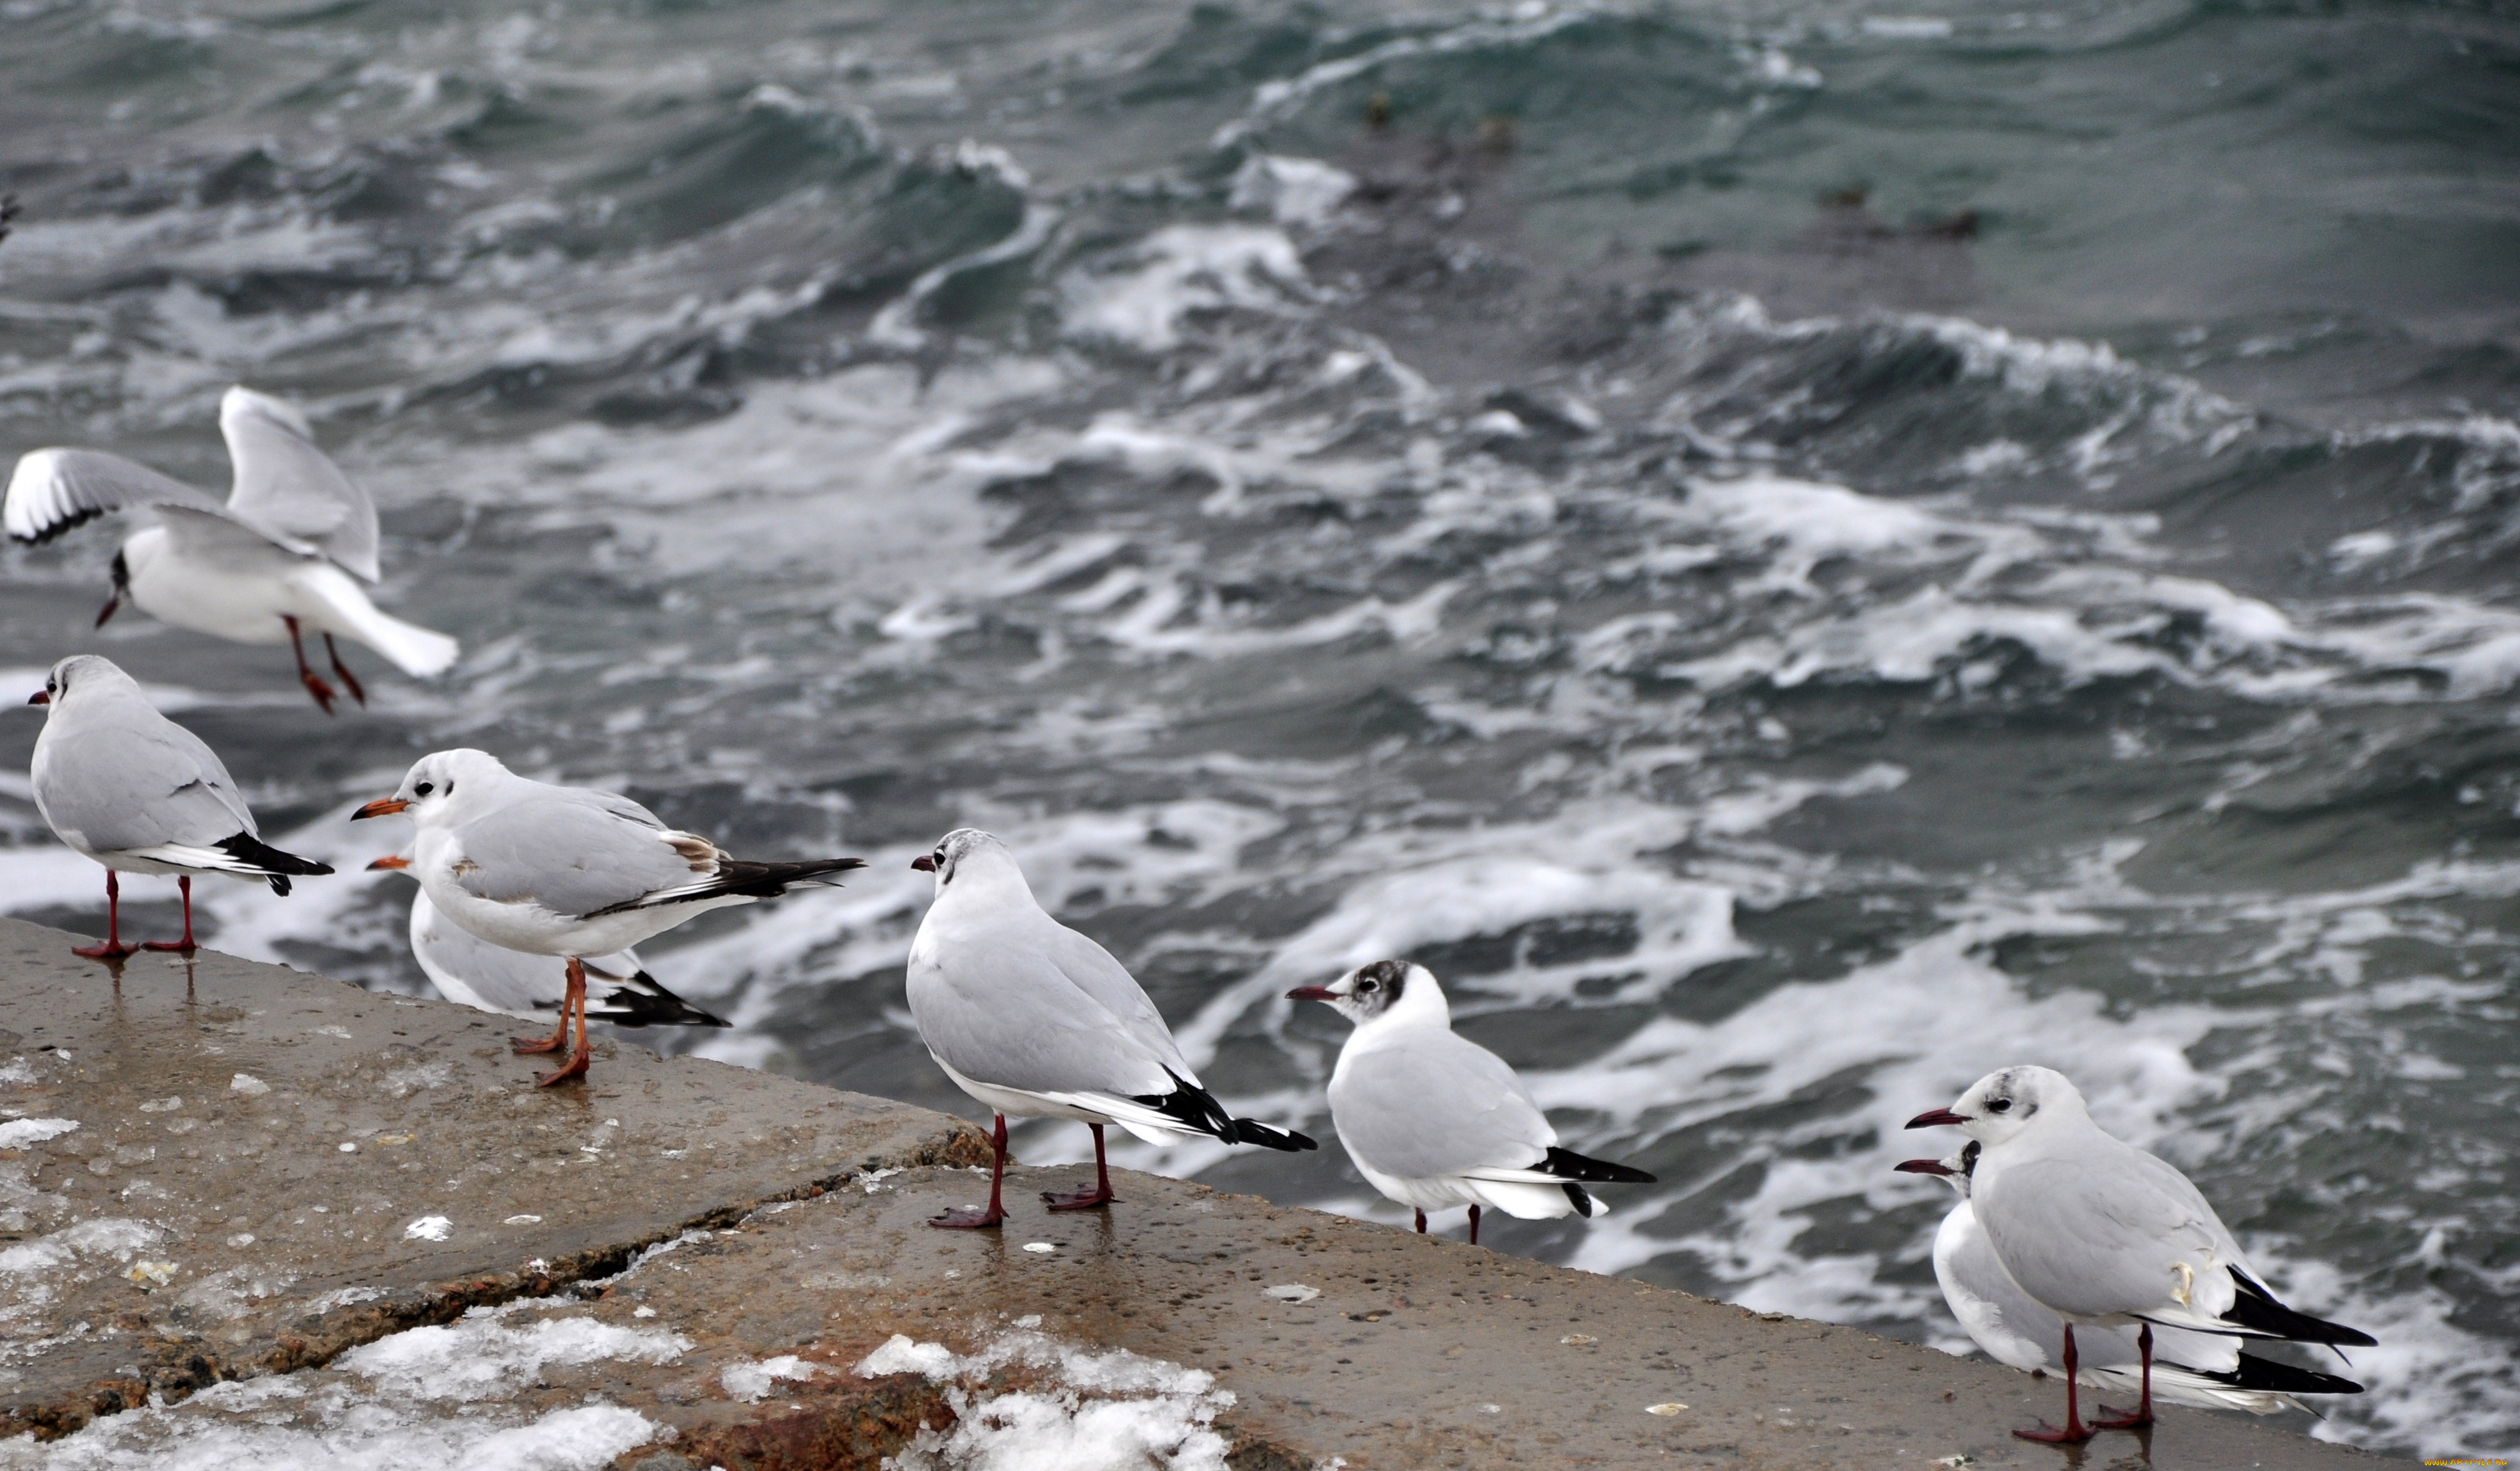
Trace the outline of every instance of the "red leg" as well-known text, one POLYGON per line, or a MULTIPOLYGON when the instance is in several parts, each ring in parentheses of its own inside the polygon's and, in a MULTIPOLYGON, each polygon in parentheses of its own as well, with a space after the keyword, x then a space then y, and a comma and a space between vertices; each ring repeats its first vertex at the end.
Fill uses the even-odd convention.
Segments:
POLYGON ((367 703, 362 685, 341 660, 332 635, 328 632, 325 636, 325 643, 332 671, 340 681, 349 693, 360 706, 364 707, 367 703))
POLYGON ((1005 1219, 1001 1196, 1003 1174, 1007 1160, 1008 1130, 1005 1115, 996 1114, 993 1137, 994 1157, 990 1197, 986 1210, 978 1213, 962 1210, 951 1210, 930 1220, 928 1224, 935 1227, 970 1229, 999 1227, 1005 1219))
POLYGON ((1090 1126, 1096 1146, 1096 1183, 1091 1189, 1060 1193, 1048 1191, 1040 1192, 1052 1211, 1072 1211, 1099 1207, 1115 1201, 1107 1176, 1104 1148, 1104 1125, 1095 1124, 1090 1126))
POLYGON ((153 951, 181 953, 188 956, 194 954, 197 948, 193 933, 190 900, 190 875, 179 875, 179 890, 182 896, 184 918, 183 936, 179 942, 147 942, 143 948, 153 951))
POLYGON ((2079 1444, 2092 1438, 2093 1431, 2083 1425, 2079 1418, 2077 1378, 2079 1363, 2072 1325, 2068 1322, 2064 1329, 2063 1354, 2063 1374, 2067 1391, 2068 1406, 2065 1428, 2057 1429, 2043 1423, 2037 1431, 2016 1429, 2013 1433, 2017 1438, 2047 1444, 2079 1444))
POLYGON ((568 1004, 565 994, 560 1007, 560 1021, 555 1033, 547 1038, 513 1038, 511 1044, 513 1053, 519 1054, 536 1054, 562 1051, 568 1045, 570 1021, 568 1004))
POLYGON ((2139 1332, 2138 1341, 2141 1368, 2141 1398, 2138 1408, 2130 1413, 2115 1412, 2105 1405, 2099 1406, 2103 1417, 2093 1420, 2094 1429, 2131 1429, 2148 1426, 2154 1423, 2149 1382, 2151 1354, 2153 1345, 2150 1325, 2146 1322, 2139 1332))
POLYGON ((1427 1226, 1427 1220, 1423 1210, 1416 1210, 1415 1215, 1416 1228, 1417 1232, 1422 1234, 1426 1232, 1427 1226))
POLYGON ((1468 1243, 1475 1246, 1478 1242, 1478 1234, 1481 1216, 1480 1206, 1473 1204, 1468 1207, 1468 1221, 1469 1225, 1468 1243))
POLYGON ((568 1061, 560 1069, 536 1078, 537 1087, 548 1088, 572 1079, 583 1078, 591 1063, 591 1041, 588 1035, 585 1016, 586 999, 583 964, 579 958, 570 957, 567 968, 567 988, 562 1007, 562 1031, 566 1032, 573 1014, 578 1043, 568 1061))
POLYGON ((568 1046, 570 1017, 566 992, 559 1007, 559 1024, 554 1034, 547 1038, 513 1038, 511 1044, 512 1051, 518 1054, 536 1054, 562 1051, 568 1046))
POLYGON ((118 936, 118 879, 114 870, 108 869, 106 884, 109 901, 109 934, 105 942, 99 946, 74 948, 73 954, 84 958, 112 960, 118 960, 134 953, 138 947, 121 943, 118 936))
POLYGON ((308 664, 303 650, 300 628, 295 616, 283 614, 283 620, 289 630, 301 682, 325 714, 333 714, 333 702, 337 692, 308 664))

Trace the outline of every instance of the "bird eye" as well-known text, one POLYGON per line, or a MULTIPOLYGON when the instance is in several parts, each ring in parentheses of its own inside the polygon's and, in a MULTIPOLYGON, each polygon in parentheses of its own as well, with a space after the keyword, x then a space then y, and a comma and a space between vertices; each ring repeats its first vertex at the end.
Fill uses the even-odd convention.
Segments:
POLYGON ((415 789, 416 795, 423 797, 428 796, 433 791, 433 783, 424 781, 416 784, 415 789))
POLYGON ((1377 989, 1377 982, 1371 979, 1362 980, 1357 988, 1360 993, 1369 993, 1377 989))
POLYGON ((2007 1098, 1997 1098, 1990 1101, 1989 1106, 1990 1110, 1997 1113, 2007 1112, 2011 1106, 2011 1100, 2007 1098))

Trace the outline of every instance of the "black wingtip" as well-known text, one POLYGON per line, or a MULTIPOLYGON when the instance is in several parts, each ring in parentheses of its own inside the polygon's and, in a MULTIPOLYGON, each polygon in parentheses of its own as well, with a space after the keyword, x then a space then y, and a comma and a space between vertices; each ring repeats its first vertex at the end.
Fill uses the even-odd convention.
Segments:
POLYGON ((2377 1340, 2361 1330, 2322 1320, 2290 1309, 2274 1299, 2269 1290, 2235 1268, 2228 1270, 2238 1289, 2233 1305, 2222 1315, 2225 1321, 2277 1338, 2338 1346, 2377 1347, 2377 1340))
POLYGON ((1229 1144, 1239 1141, 1238 1122, 1229 1116, 1212 1093, 1166 1068, 1167 1075, 1175 1084, 1175 1090, 1167 1094, 1133 1095, 1133 1100, 1154 1109, 1191 1130, 1210 1135, 1229 1144))
POLYGON ((73 512, 68 515, 36 530, 31 536, 11 532, 11 539, 22 545, 34 546, 48 543, 86 523, 107 513, 103 509, 85 508, 73 512))
POLYGON ((1589 1220, 1596 1212, 1596 1203, 1590 1194, 1578 1183, 1569 1181, 1560 1185, 1579 1216, 1589 1220))
POLYGON ((643 969, 631 978, 631 983, 609 993, 601 1003, 590 1004, 588 1016, 624 1028, 642 1028, 650 1026, 682 1026, 728 1027, 733 1024, 683 1000, 658 983, 643 969))
POLYGON ((1543 1172, 1564 1180, 1590 1182, 1640 1183, 1656 1182, 1656 1177, 1643 1171, 1615 1163, 1589 1158, 1552 1145, 1548 1149, 1543 1162, 1537 1168, 1543 1172))
POLYGON ((1296 1152, 1318 1149, 1317 1141, 1299 1132, 1280 1130, 1250 1119, 1237 1118, 1232 1121, 1238 1142, 1262 1146, 1287 1152, 1296 1152))
POLYGON ((2288 1394, 2357 1394, 2364 1392, 2364 1386, 2354 1380, 2242 1353, 2235 1370, 2224 1372, 2193 1371, 2236 1389, 2288 1394))
POLYGON ((292 892, 289 875, 320 876, 333 874, 336 870, 330 866, 291 854, 262 842, 251 834, 240 832, 213 845, 233 858, 248 865, 268 880, 275 894, 285 897, 292 892))

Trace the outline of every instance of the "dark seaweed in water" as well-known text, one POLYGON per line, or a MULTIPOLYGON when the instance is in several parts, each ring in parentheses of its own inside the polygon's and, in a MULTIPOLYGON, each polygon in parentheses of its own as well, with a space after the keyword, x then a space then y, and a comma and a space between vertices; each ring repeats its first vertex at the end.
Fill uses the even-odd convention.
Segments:
MULTIPOLYGON (((1651 1170, 1601 1221, 1491 1225, 1505 1248, 1958 1346, 1923 1256, 1943 1196, 1893 1172, 1900 1122, 2007 1061, 2063 1067, 2110 1126, 2192 1169, 2289 1301, 2382 1339, 2318 1434, 2440 1455, 2514 1445, 2509 898, 2520 891, 2514 297, 2520 218, 2508 205, 2520 25, 2490 7, 1941 4, 1894 18, 1797 9, 1241 7, 589 6, 213 15, 74 1, 18 7, 0 62, 0 186, 22 205, 0 257, 0 451, 97 443, 215 485, 215 395, 236 379, 295 397, 384 508, 388 606, 464 638, 468 658, 441 686, 373 677, 374 709, 327 724, 299 705, 274 657, 126 618, 91 632, 112 531, 7 553, 0 612, 19 670, 104 646, 228 756, 278 842, 353 871, 382 838, 338 820, 431 747, 480 744, 526 770, 613 784, 747 853, 864 852, 848 889, 708 917, 650 949, 656 975, 738 1025, 684 1047, 946 1107, 965 1107, 906 1030, 899 966, 926 895, 907 860, 964 823, 1008 835, 1045 902, 1129 959, 1233 1109, 1316 1133, 1339 1025, 1275 999, 1361 960, 1408 955, 1444 976, 1462 1029, 1525 1067, 1573 1149, 1651 1170)), ((203 893, 217 944, 415 991, 395 888, 344 880, 203 893)), ((1272 1195, 1397 1219, 1328 1149, 1135 1157, 1272 1195)), ((96 893, 0 769, 10 909, 83 923, 96 893)), ((1079 1153, 1081 1131, 1037 1127, 1032 1156, 1079 1153)))

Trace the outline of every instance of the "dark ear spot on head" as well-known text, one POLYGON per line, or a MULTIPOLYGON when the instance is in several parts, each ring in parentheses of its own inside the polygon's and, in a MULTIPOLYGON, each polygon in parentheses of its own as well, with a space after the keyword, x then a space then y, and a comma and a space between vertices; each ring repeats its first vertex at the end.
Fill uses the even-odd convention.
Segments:
POLYGON ((1383 1005, 1387 1006, 1401 996, 1405 985, 1407 965, 1397 960, 1383 960, 1364 966, 1361 979, 1374 982, 1373 989, 1383 1005))
POLYGON ((1982 1144, 1979 1140, 1971 1139, 1964 1145, 1961 1155, 1964 1175, 1972 1172, 1982 1151, 1982 1144))

